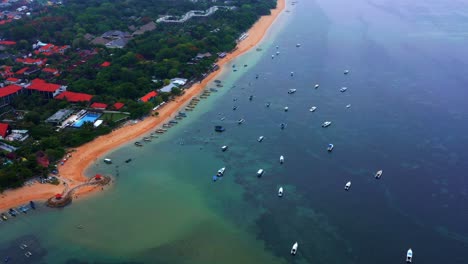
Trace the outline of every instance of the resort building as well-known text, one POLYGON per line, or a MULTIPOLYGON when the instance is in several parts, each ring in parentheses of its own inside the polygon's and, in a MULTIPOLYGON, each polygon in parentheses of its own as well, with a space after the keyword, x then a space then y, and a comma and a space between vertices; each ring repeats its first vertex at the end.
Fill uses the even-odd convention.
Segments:
POLYGON ((67 86, 64 86, 56 84, 48 83, 44 80, 37 78, 31 81, 31 83, 25 88, 31 93, 39 93, 45 96, 46 98, 51 99, 63 92, 66 91, 67 86))
POLYGON ((106 104, 97 102, 93 102, 95 103, 92 103, 90 107, 94 109, 103 110, 104 110, 109 106, 106 104))
POLYGON ((124 107, 124 104, 120 102, 115 102, 117 103, 113 104, 112 108, 115 110, 119 110, 124 107))
POLYGON ((11 129, 9 125, 10 124, 4 123, 0 123, 0 139, 4 139, 11 133, 11 129))
POLYGON ((90 102, 93 96, 85 93, 81 93, 66 91, 64 91, 54 98, 57 99, 62 100, 66 100, 69 102, 75 102, 73 103, 80 102, 90 102))
POLYGON ((147 102, 149 101, 158 95, 159 94, 155 91, 152 91, 150 92, 141 98, 140 99, 141 102, 147 102))
POLYGON ((171 78, 171 83, 165 86, 160 89, 159 90, 159 91, 164 92, 171 92, 173 88, 179 88, 183 86, 187 83, 187 79, 181 78, 173 78, 172 80, 171 78))
POLYGON ((14 97, 15 97, 22 92, 22 87, 17 85, 9 85, 2 88, 0 88, 0 105, 2 105, 9 104, 14 97))
POLYGON ((56 126, 62 126, 64 121, 65 121, 72 115, 74 111, 70 109, 61 109, 47 119, 46 120, 45 122, 49 123, 56 126))

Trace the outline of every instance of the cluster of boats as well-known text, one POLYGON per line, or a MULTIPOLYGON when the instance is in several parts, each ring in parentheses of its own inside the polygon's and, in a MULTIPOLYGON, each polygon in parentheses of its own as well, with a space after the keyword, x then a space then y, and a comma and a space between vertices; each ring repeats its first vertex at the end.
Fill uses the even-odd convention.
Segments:
POLYGON ((3 213, 0 213, 0 221, 6 221, 10 218, 8 217, 15 217, 21 214, 21 213, 26 214, 31 209, 35 210, 36 208, 36 204, 32 201, 31 200, 28 204, 20 206, 16 208, 11 208, 7 211, 3 213))
MULTIPOLYGON (((178 124, 180 120, 188 116, 185 112, 179 112, 173 119, 162 125, 162 128, 160 128, 156 129, 153 133, 152 131, 149 136, 143 137, 142 140, 144 142, 151 142, 153 138, 158 138, 158 134, 163 134, 169 130, 167 129, 173 126, 178 124)), ((142 147, 143 145, 140 140, 133 143, 135 146, 142 147)))
POLYGON ((193 98, 185 108, 186 111, 193 111, 193 110, 198 104, 200 100, 201 99, 194 97, 196 98, 193 98))

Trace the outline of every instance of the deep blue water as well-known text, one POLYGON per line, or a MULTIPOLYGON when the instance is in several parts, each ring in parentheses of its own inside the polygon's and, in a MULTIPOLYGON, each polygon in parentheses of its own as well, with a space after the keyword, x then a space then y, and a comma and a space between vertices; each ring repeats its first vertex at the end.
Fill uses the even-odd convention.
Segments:
POLYGON ((467 147, 468 143, 467 124, 467 47, 468 1, 363 1, 317 0, 288 4, 287 9, 261 46, 262 51, 253 51, 231 62, 240 70, 233 72, 230 64, 221 77, 225 87, 205 100, 170 132, 137 150, 131 143, 108 155, 115 163, 110 167, 98 162, 89 171, 114 175, 116 184, 109 190, 59 211, 45 211, 25 220, 10 223, 4 234, 6 244, 21 236, 33 233, 47 251, 46 263, 61 263, 70 259, 81 261, 168 263, 403 263, 408 247, 414 250, 414 263, 436 264, 443 263, 468 264, 467 147), (214 183, 210 179, 223 165, 227 168, 225 177, 214 183), (288 254, 294 241, 299 241, 299 254, 293 258, 288 254), (222 133, 213 132, 214 125, 223 125, 227 130, 222 133), (381 168, 384 176, 378 181, 372 176, 381 168), (280 185, 285 191, 283 199, 276 196, 280 185), (343 189, 346 181, 353 181, 348 193, 343 189), (331 154, 325 149, 330 142, 336 146, 331 154), (256 178, 256 170, 265 169, 264 177, 256 178), (54 223, 54 231, 44 230, 47 223, 54 223), (334 122, 327 128, 320 127, 325 120, 334 122), (285 164, 279 165, 279 155, 285 155, 285 164), (83 232, 74 228, 78 223, 85 226, 83 232), (220 152, 221 145, 229 145, 228 151, 220 152), (349 87, 345 94, 338 91, 343 86, 349 87), (298 89, 294 95, 286 93, 291 88, 298 89), (318 106, 315 112, 308 112, 311 106, 318 106), (265 139, 260 144, 256 139, 263 135, 265 139), (236 121, 241 118, 246 120, 241 126, 236 121), (133 161, 127 165, 123 161, 131 157, 133 161), (281 123, 288 124, 284 130, 279 129, 281 123), (281 53, 272 59, 277 50, 281 53))

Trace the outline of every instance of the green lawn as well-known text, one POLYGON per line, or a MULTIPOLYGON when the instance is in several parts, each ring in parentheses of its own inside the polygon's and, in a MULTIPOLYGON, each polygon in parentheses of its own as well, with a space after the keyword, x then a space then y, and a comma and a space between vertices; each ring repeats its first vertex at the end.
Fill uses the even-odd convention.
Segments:
POLYGON ((121 113, 120 113, 104 113, 100 118, 100 119, 105 120, 109 120, 109 119, 115 122, 125 118, 129 115, 121 113))

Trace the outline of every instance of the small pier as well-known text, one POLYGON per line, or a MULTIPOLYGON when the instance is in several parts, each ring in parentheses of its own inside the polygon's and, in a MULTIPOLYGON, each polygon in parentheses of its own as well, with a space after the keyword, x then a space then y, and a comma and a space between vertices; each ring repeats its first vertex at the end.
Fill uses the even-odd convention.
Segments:
POLYGON ((71 203, 73 199, 73 194, 79 189, 85 187, 93 186, 96 187, 108 185, 110 183, 111 179, 110 177, 97 174, 86 182, 76 186, 70 189, 68 187, 64 190, 62 194, 57 194, 47 200, 46 205, 50 207, 57 208, 64 207, 71 203))

